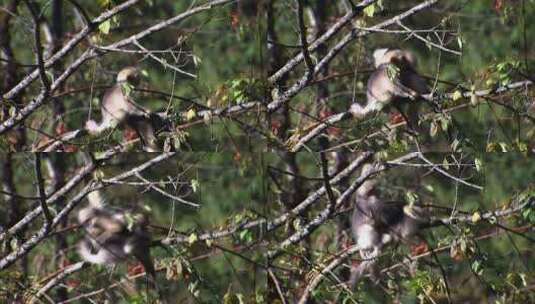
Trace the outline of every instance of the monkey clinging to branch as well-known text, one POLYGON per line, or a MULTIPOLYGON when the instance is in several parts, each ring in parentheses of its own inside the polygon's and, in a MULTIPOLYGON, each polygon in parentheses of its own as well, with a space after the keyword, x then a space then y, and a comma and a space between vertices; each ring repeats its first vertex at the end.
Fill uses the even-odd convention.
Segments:
POLYGON ((78 252, 83 259, 91 263, 97 264, 112 265, 125 260, 131 256, 137 258, 142 264, 149 275, 151 280, 155 283, 155 269, 150 254, 151 237, 147 229, 148 221, 145 215, 141 214, 131 214, 123 210, 115 210, 105 204, 99 192, 95 191, 88 195, 89 206, 80 210, 78 214, 78 221, 83 226, 86 231, 86 236, 78 245, 78 252))
POLYGON ((370 76, 367 83, 367 102, 364 108, 356 103, 352 104, 350 111, 354 117, 361 119, 374 112, 378 112, 391 105, 397 109, 404 117, 410 129, 416 127, 418 120, 418 99, 429 99, 428 95, 430 91, 428 86, 424 79, 416 72, 416 58, 411 52, 398 49, 378 49, 373 52, 374 64, 376 69, 370 76), (408 103, 408 118, 403 111, 402 106, 408 103))
POLYGON ((121 70, 117 76, 117 83, 111 88, 106 91, 101 102, 101 108, 102 118, 100 124, 93 120, 87 121, 85 127, 88 132, 93 135, 98 135, 104 131, 121 125, 125 125, 135 130, 141 140, 145 151, 152 152, 160 150, 157 143, 157 139, 155 135, 155 124, 159 118, 148 110, 135 103, 128 94, 133 86, 139 82, 139 71, 133 67, 128 67, 121 70))
MULTIPOLYGON (((385 202, 378 196, 376 186, 378 181, 373 177, 369 177, 357 190, 351 226, 354 238, 360 250, 360 254, 363 261, 356 269, 352 269, 351 274, 350 283, 352 287, 367 270, 373 270, 373 266, 377 258, 382 252, 384 247, 393 243, 411 243, 415 236, 419 236, 423 229, 444 224, 440 221, 431 217, 428 211, 421 207, 408 205, 403 202, 385 202)), ((368 176, 372 172, 373 165, 367 164, 362 167, 361 176, 368 176)))

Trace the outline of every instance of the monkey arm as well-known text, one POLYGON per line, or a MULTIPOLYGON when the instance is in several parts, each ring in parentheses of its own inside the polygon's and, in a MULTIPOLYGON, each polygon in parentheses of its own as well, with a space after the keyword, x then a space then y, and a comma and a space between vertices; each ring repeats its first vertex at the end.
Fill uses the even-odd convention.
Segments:
POLYGON ((419 96, 427 94, 431 93, 430 92, 430 88, 427 83, 425 79, 419 75, 416 71, 415 71, 411 69, 407 71, 403 74, 402 80, 402 84, 409 88, 413 91, 419 96))
POLYGON ((137 103, 131 98, 127 97, 124 97, 126 102, 128 103, 128 113, 131 115, 141 116, 146 118, 150 118, 151 114, 151 111, 137 103))
POLYGON ((124 247, 125 253, 132 255, 140 261, 144 267, 146 272, 155 279, 156 274, 153 262, 151 256, 150 251, 150 247, 152 243, 152 240, 150 235, 146 228, 146 225, 140 224, 135 230, 131 232, 131 235, 124 247))
POLYGON ((390 88, 390 93, 394 96, 396 96, 400 98, 404 98, 412 100, 416 99, 420 94, 415 90, 409 86, 405 85, 404 82, 406 82, 402 79, 395 78, 397 79, 390 80, 392 81, 390 88))

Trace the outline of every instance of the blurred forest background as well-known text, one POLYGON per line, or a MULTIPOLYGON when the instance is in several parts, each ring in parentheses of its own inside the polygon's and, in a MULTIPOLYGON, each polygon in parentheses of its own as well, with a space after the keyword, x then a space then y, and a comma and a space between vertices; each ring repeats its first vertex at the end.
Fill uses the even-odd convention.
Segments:
POLYGON ((274 0, 151 1, 1 0, 0 5, 0 161, 1 165, 0 260, 0 303, 150 303, 159 301, 173 303, 535 303, 535 257, 533 252, 535 213, 535 115, 534 66, 535 0, 422 1, 274 0), (377 262, 378 278, 365 276, 354 288, 345 286, 351 269, 363 261, 357 253, 345 255, 355 245, 349 228, 355 191, 368 177, 360 171, 364 163, 377 164, 377 191, 383 199, 430 205, 436 215, 450 224, 424 231, 425 243, 387 247, 377 262), (75 248, 85 233, 75 215, 87 203, 86 194, 100 190, 114 208, 139 208, 150 215, 151 252, 157 271, 157 289, 149 285, 143 267, 133 258, 113 268, 83 263, 75 248), (352 103, 366 104, 366 81, 374 70, 372 53, 376 48, 398 48, 412 51, 418 60, 417 70, 427 79, 436 96, 434 106, 421 102, 419 135, 410 134, 402 117, 394 110, 357 120, 348 111, 352 103), (127 66, 136 66, 143 77, 131 94, 135 101, 164 118, 171 127, 157 135, 166 146, 161 153, 144 153, 135 133, 120 126, 95 137, 83 131, 87 119, 100 119, 100 102, 105 90, 114 84, 118 71, 127 66))

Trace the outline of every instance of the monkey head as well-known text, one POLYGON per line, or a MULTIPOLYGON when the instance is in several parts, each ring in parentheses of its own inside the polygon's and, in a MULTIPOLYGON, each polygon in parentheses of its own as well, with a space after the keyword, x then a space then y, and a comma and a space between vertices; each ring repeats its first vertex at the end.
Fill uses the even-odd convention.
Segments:
POLYGON ((129 66, 130 67, 123 68, 118 74, 116 80, 117 83, 129 83, 135 85, 139 84, 140 76, 139 70, 135 67, 129 66))
POLYGON ((393 64, 400 67, 406 68, 410 67, 411 68, 416 68, 417 62, 416 58, 412 52, 406 50, 396 49, 381 48, 374 51, 373 56, 375 69, 384 64, 393 64))

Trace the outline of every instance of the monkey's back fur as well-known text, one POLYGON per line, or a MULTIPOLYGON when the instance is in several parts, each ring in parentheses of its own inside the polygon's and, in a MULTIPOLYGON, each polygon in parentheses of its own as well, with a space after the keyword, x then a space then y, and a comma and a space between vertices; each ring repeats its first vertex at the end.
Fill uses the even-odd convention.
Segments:
MULTIPOLYGON (((408 206, 401 202, 382 202, 374 196, 366 197, 361 197, 357 196, 357 198, 352 220, 353 232, 354 237, 357 243, 365 249, 371 249, 376 246, 380 248, 390 242, 394 242, 407 240, 418 232, 422 227, 427 225, 427 221, 419 209, 418 212, 421 218, 417 218, 407 214, 407 210, 408 206)), ((413 211, 418 207, 412 207, 413 211)))
POLYGON ((126 96, 124 95, 123 91, 122 84, 116 84, 111 88, 106 91, 103 97, 103 102, 101 107, 102 115, 103 120, 115 120, 119 122, 123 121, 129 115, 136 115, 143 116, 147 115, 147 111, 137 105, 126 96))
POLYGON ((396 77, 389 75, 390 62, 385 64, 381 64, 370 76, 367 83, 367 105, 377 104, 383 107, 391 103, 401 103, 429 93, 429 89, 424 79, 420 76, 410 67, 398 68, 399 72, 396 77))

